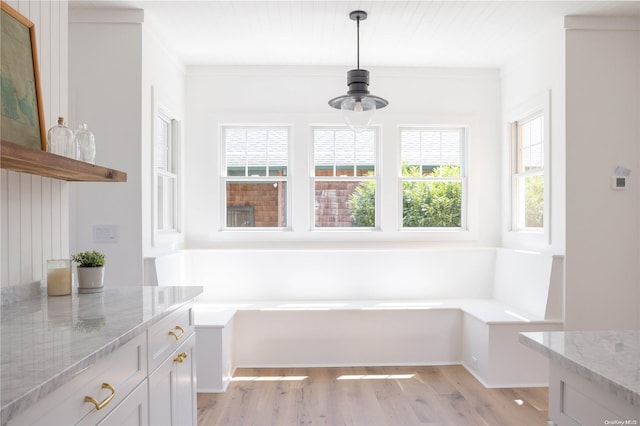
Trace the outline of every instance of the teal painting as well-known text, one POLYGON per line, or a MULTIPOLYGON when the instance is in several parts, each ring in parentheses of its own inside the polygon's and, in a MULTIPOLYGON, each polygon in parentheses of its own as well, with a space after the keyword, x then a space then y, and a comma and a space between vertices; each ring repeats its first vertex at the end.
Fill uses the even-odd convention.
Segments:
POLYGON ((0 22, 0 109, 1 113, 0 132, 0 139, 43 151, 46 147, 44 139, 44 123, 42 119, 41 102, 39 95, 39 86, 37 64, 32 37, 34 36, 33 25, 14 10, 6 6, 3 1, 0 22))

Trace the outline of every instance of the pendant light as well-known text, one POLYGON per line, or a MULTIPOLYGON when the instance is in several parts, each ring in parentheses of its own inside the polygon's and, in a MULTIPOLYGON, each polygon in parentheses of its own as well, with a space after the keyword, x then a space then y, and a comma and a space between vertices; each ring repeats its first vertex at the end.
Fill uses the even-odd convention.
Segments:
POLYGON ((382 98, 370 94, 368 89, 369 83, 369 71, 364 69, 360 69, 359 52, 359 31, 360 21, 366 20, 367 16, 366 12, 357 9, 349 14, 350 19, 357 22, 357 68, 348 71, 347 76, 348 91, 346 95, 339 96, 332 99, 328 102, 331 107, 342 110, 343 118, 349 128, 356 132, 360 132, 367 129, 371 122, 376 109, 380 109, 388 106, 388 101, 382 98))

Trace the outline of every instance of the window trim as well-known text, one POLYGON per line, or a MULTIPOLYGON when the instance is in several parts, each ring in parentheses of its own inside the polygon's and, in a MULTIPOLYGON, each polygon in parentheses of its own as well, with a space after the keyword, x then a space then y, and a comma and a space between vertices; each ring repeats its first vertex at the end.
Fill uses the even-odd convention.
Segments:
POLYGON ((180 242, 183 236, 183 227, 182 220, 183 216, 182 207, 182 143, 183 135, 181 118, 168 107, 159 101, 157 93, 154 90, 152 94, 153 122, 151 133, 151 172, 152 176, 151 183, 152 190, 151 211, 151 246, 155 248, 160 247, 174 245, 180 242), (175 175, 175 189, 174 212, 176 225, 175 229, 164 230, 158 228, 159 224, 158 217, 158 201, 159 195, 157 181, 160 176, 167 176, 171 177, 175 175), (159 117, 170 123, 171 141, 174 145, 173 147, 174 155, 173 161, 175 169, 174 173, 166 172, 159 170, 156 166, 156 140, 158 136, 156 123, 159 117))
MULTIPOLYGON (((516 232, 521 232, 542 233, 544 229, 547 218, 544 211, 545 201, 543 200, 543 227, 534 227, 518 226, 521 221, 520 215, 524 215, 524 208, 520 204, 522 195, 518 191, 518 181, 530 177, 542 175, 544 184, 544 177, 546 173, 547 165, 544 161, 546 144, 545 141, 544 128, 546 121, 544 111, 540 109, 511 123, 511 136, 512 144, 511 149, 512 153, 511 164, 511 229, 516 232), (543 119, 543 133, 542 137, 543 161, 542 170, 528 171, 519 172, 519 166, 522 161, 520 158, 521 144, 520 138, 521 134, 520 127, 531 122, 540 117, 543 119)), ((523 197, 522 201, 527 202, 523 197)), ((542 189, 546 188, 546 184, 542 189)))
POLYGON ((470 203, 469 194, 469 144, 470 124, 442 124, 440 125, 402 125, 398 126, 398 181, 397 185, 398 191, 398 231, 402 233, 406 232, 411 233, 419 233, 421 232, 432 233, 442 232, 447 233, 467 233, 470 231, 469 226, 469 208, 470 203), (460 177, 456 178, 440 177, 436 178, 427 176, 421 177, 406 177, 402 175, 402 146, 401 144, 403 131, 431 131, 448 131, 455 130, 460 132, 462 136, 460 158, 461 164, 460 177), (407 181, 420 182, 461 182, 462 188, 461 227, 405 227, 403 224, 403 182, 407 181))
POLYGON ((219 232, 283 232, 292 230, 292 220, 291 216, 292 208, 292 192, 293 180, 291 171, 293 154, 292 150, 293 128, 292 124, 270 123, 221 123, 218 127, 219 131, 220 149, 219 160, 220 158, 220 192, 221 196, 219 232), (283 129, 287 131, 287 174, 283 176, 228 176, 227 171, 226 143, 225 130, 231 128, 235 129, 254 130, 264 130, 283 129), (286 182, 286 202, 285 208, 286 226, 282 227, 231 227, 227 226, 227 189, 226 187, 228 182, 238 182, 253 183, 257 182, 270 183, 274 181, 286 182))
POLYGON ((523 242, 528 241, 528 245, 547 246, 551 244, 552 219, 551 214, 551 190, 552 172, 551 155, 552 143, 551 136, 550 91, 546 91, 531 98, 517 107, 510 109, 507 115, 507 142, 509 151, 508 160, 507 180, 508 190, 506 194, 509 201, 505 212, 507 216, 506 224, 507 238, 523 242), (543 177, 544 187, 543 228, 524 228, 520 229, 516 227, 516 196, 515 179, 517 163, 517 124, 540 114, 543 118, 543 177))
MULTIPOLYGON (((381 212, 381 178, 382 174, 381 167, 381 146, 382 130, 381 126, 377 125, 370 126, 367 130, 374 132, 374 177, 354 176, 337 176, 316 176, 315 153, 315 139, 314 135, 316 130, 331 130, 335 131, 342 130, 349 131, 349 128, 343 124, 338 125, 324 124, 310 124, 309 173, 309 230, 312 232, 340 232, 344 233, 363 232, 377 232, 381 231, 381 221, 382 217, 381 212), (315 185, 317 181, 334 182, 352 182, 371 181, 375 183, 376 192, 375 199, 375 226, 371 227, 361 227, 357 226, 347 227, 317 227, 315 213, 316 208, 315 185)), ((358 167, 355 163, 353 167, 358 167)))

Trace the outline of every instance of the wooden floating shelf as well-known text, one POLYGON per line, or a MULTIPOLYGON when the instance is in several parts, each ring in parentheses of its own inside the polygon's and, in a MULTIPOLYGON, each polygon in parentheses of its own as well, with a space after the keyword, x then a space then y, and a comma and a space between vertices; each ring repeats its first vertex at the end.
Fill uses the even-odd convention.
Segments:
POLYGON ((103 182, 127 182, 127 174, 124 172, 84 162, 54 154, 29 148, 7 141, 0 141, 0 168, 8 170, 68 181, 103 182))

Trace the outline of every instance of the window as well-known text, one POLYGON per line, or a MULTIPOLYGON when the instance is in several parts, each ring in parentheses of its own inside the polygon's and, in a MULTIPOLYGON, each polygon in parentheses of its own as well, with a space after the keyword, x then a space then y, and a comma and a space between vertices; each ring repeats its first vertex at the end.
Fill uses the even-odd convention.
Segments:
POLYGON ((464 128, 402 128, 400 132, 401 155, 402 223, 402 228, 463 228, 465 197, 465 147, 466 133, 464 128))
POLYGON ((513 149, 514 154, 512 172, 512 206, 513 210, 512 219, 512 229, 517 230, 542 230, 544 226, 544 133, 544 117, 543 112, 538 112, 521 120, 512 123, 513 149))
POLYGON ((156 197, 155 208, 155 215, 156 231, 162 233, 179 232, 179 153, 180 131, 180 122, 160 110, 156 115, 155 126, 154 159, 155 181, 155 193, 156 197))
POLYGON ((223 128, 224 152, 224 180, 226 199, 226 228, 284 228, 288 226, 288 168, 289 128, 280 126, 268 127, 239 127, 229 126, 223 128))
POLYGON ((342 228, 365 227, 372 228, 377 225, 376 196, 377 130, 369 130, 357 133, 343 128, 313 128, 313 159, 314 223, 315 228, 342 228))

